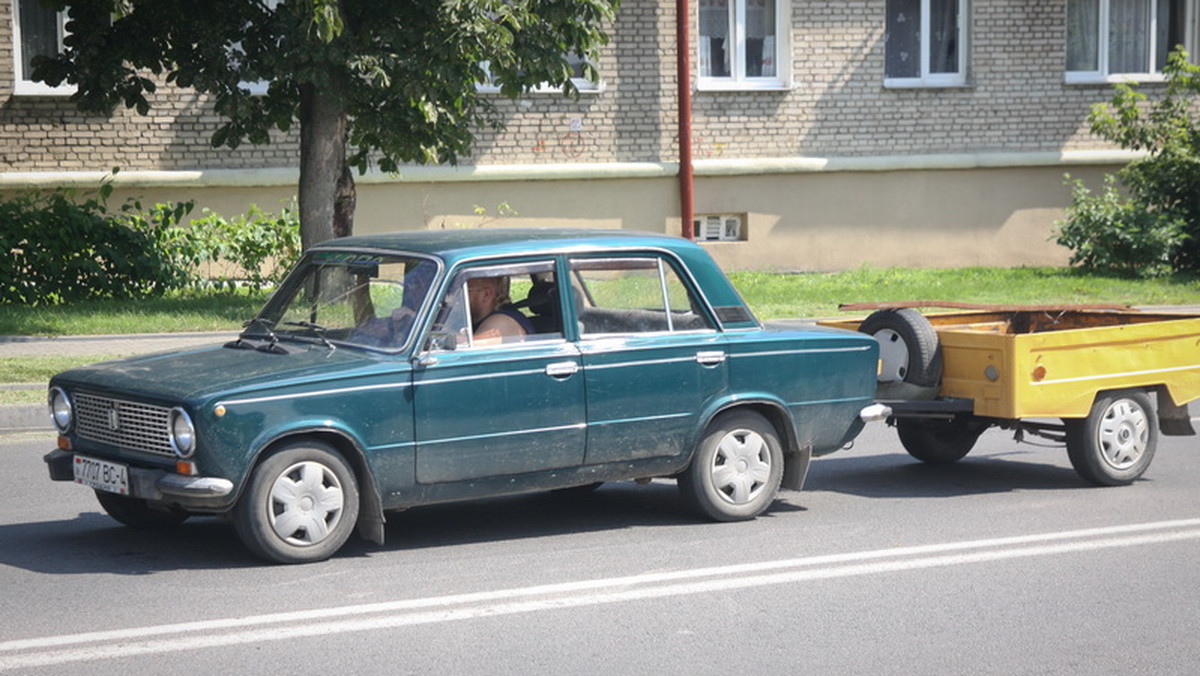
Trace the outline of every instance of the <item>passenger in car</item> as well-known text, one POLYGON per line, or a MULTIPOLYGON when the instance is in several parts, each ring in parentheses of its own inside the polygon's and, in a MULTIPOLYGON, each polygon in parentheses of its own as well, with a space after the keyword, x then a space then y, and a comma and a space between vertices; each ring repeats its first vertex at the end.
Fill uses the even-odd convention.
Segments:
POLYGON ((531 320, 514 307, 509 296, 509 278, 505 276, 469 279, 467 286, 471 316, 474 320, 473 332, 475 343, 521 341, 525 336, 537 332, 531 320))

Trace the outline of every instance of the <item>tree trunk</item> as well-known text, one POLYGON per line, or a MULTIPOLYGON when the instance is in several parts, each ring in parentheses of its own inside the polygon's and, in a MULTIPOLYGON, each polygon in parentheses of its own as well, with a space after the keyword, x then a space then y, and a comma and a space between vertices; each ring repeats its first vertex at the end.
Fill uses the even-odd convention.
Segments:
POLYGON ((351 234, 353 227, 353 215, 356 201, 354 181, 346 162, 347 134, 347 115, 341 104, 326 97, 311 83, 302 85, 299 116, 300 126, 300 160, 299 201, 302 247, 306 250, 313 245, 331 238, 351 234))

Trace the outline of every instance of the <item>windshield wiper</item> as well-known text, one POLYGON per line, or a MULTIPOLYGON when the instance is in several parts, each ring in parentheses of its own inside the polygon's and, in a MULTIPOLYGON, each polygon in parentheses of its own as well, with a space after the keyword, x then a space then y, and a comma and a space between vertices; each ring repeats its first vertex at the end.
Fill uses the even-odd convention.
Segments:
POLYGON ((285 349, 278 345, 279 338, 273 329, 275 325, 273 321, 261 317, 257 317, 243 324, 245 329, 236 340, 226 343, 225 347, 240 349, 253 349, 273 353, 288 353, 285 349), (254 345, 246 341, 248 330, 255 325, 260 325, 265 331, 269 343, 265 345, 254 345))
POLYGON ((337 349, 335 345, 327 338, 325 334, 327 330, 324 326, 312 322, 304 321, 286 321, 283 325, 293 326, 297 326, 311 330, 324 344, 327 347, 332 351, 337 349))

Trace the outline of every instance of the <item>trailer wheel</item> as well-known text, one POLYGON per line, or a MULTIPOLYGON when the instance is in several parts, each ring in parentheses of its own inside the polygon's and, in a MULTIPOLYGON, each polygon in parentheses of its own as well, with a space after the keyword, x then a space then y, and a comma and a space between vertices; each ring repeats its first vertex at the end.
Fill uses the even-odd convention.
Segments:
POLYGON ((1072 465, 1080 476, 1096 485, 1110 486, 1127 485, 1143 475, 1151 463, 1155 452, 1159 433, 1158 425, 1149 396, 1142 390, 1127 390, 1101 394, 1094 403, 1088 416, 1083 419, 1064 419, 1068 454, 1072 465))
POLYGON ((912 308, 878 310, 868 316, 859 327, 860 332, 873 336, 880 345, 881 370, 878 376, 878 397, 883 398, 934 398, 940 385, 943 367, 941 350, 937 335, 928 319, 912 308))
POLYGON ((926 463, 937 464, 947 464, 955 462, 966 456, 989 425, 963 417, 956 417, 950 420, 902 418, 896 420, 896 427, 901 444, 911 456, 926 463))

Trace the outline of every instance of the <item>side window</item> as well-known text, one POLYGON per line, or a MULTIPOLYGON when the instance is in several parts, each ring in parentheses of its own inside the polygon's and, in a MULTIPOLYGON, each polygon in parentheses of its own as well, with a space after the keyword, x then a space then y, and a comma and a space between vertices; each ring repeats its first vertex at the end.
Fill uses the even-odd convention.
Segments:
POLYGON ((426 346, 428 350, 459 350, 543 340, 561 339, 563 335, 558 288, 553 260, 468 267, 456 275, 442 301, 426 346))
POLYGON ((613 258, 571 260, 571 283, 576 315, 583 335, 696 331, 714 328, 697 301, 671 265, 656 257, 613 258))

